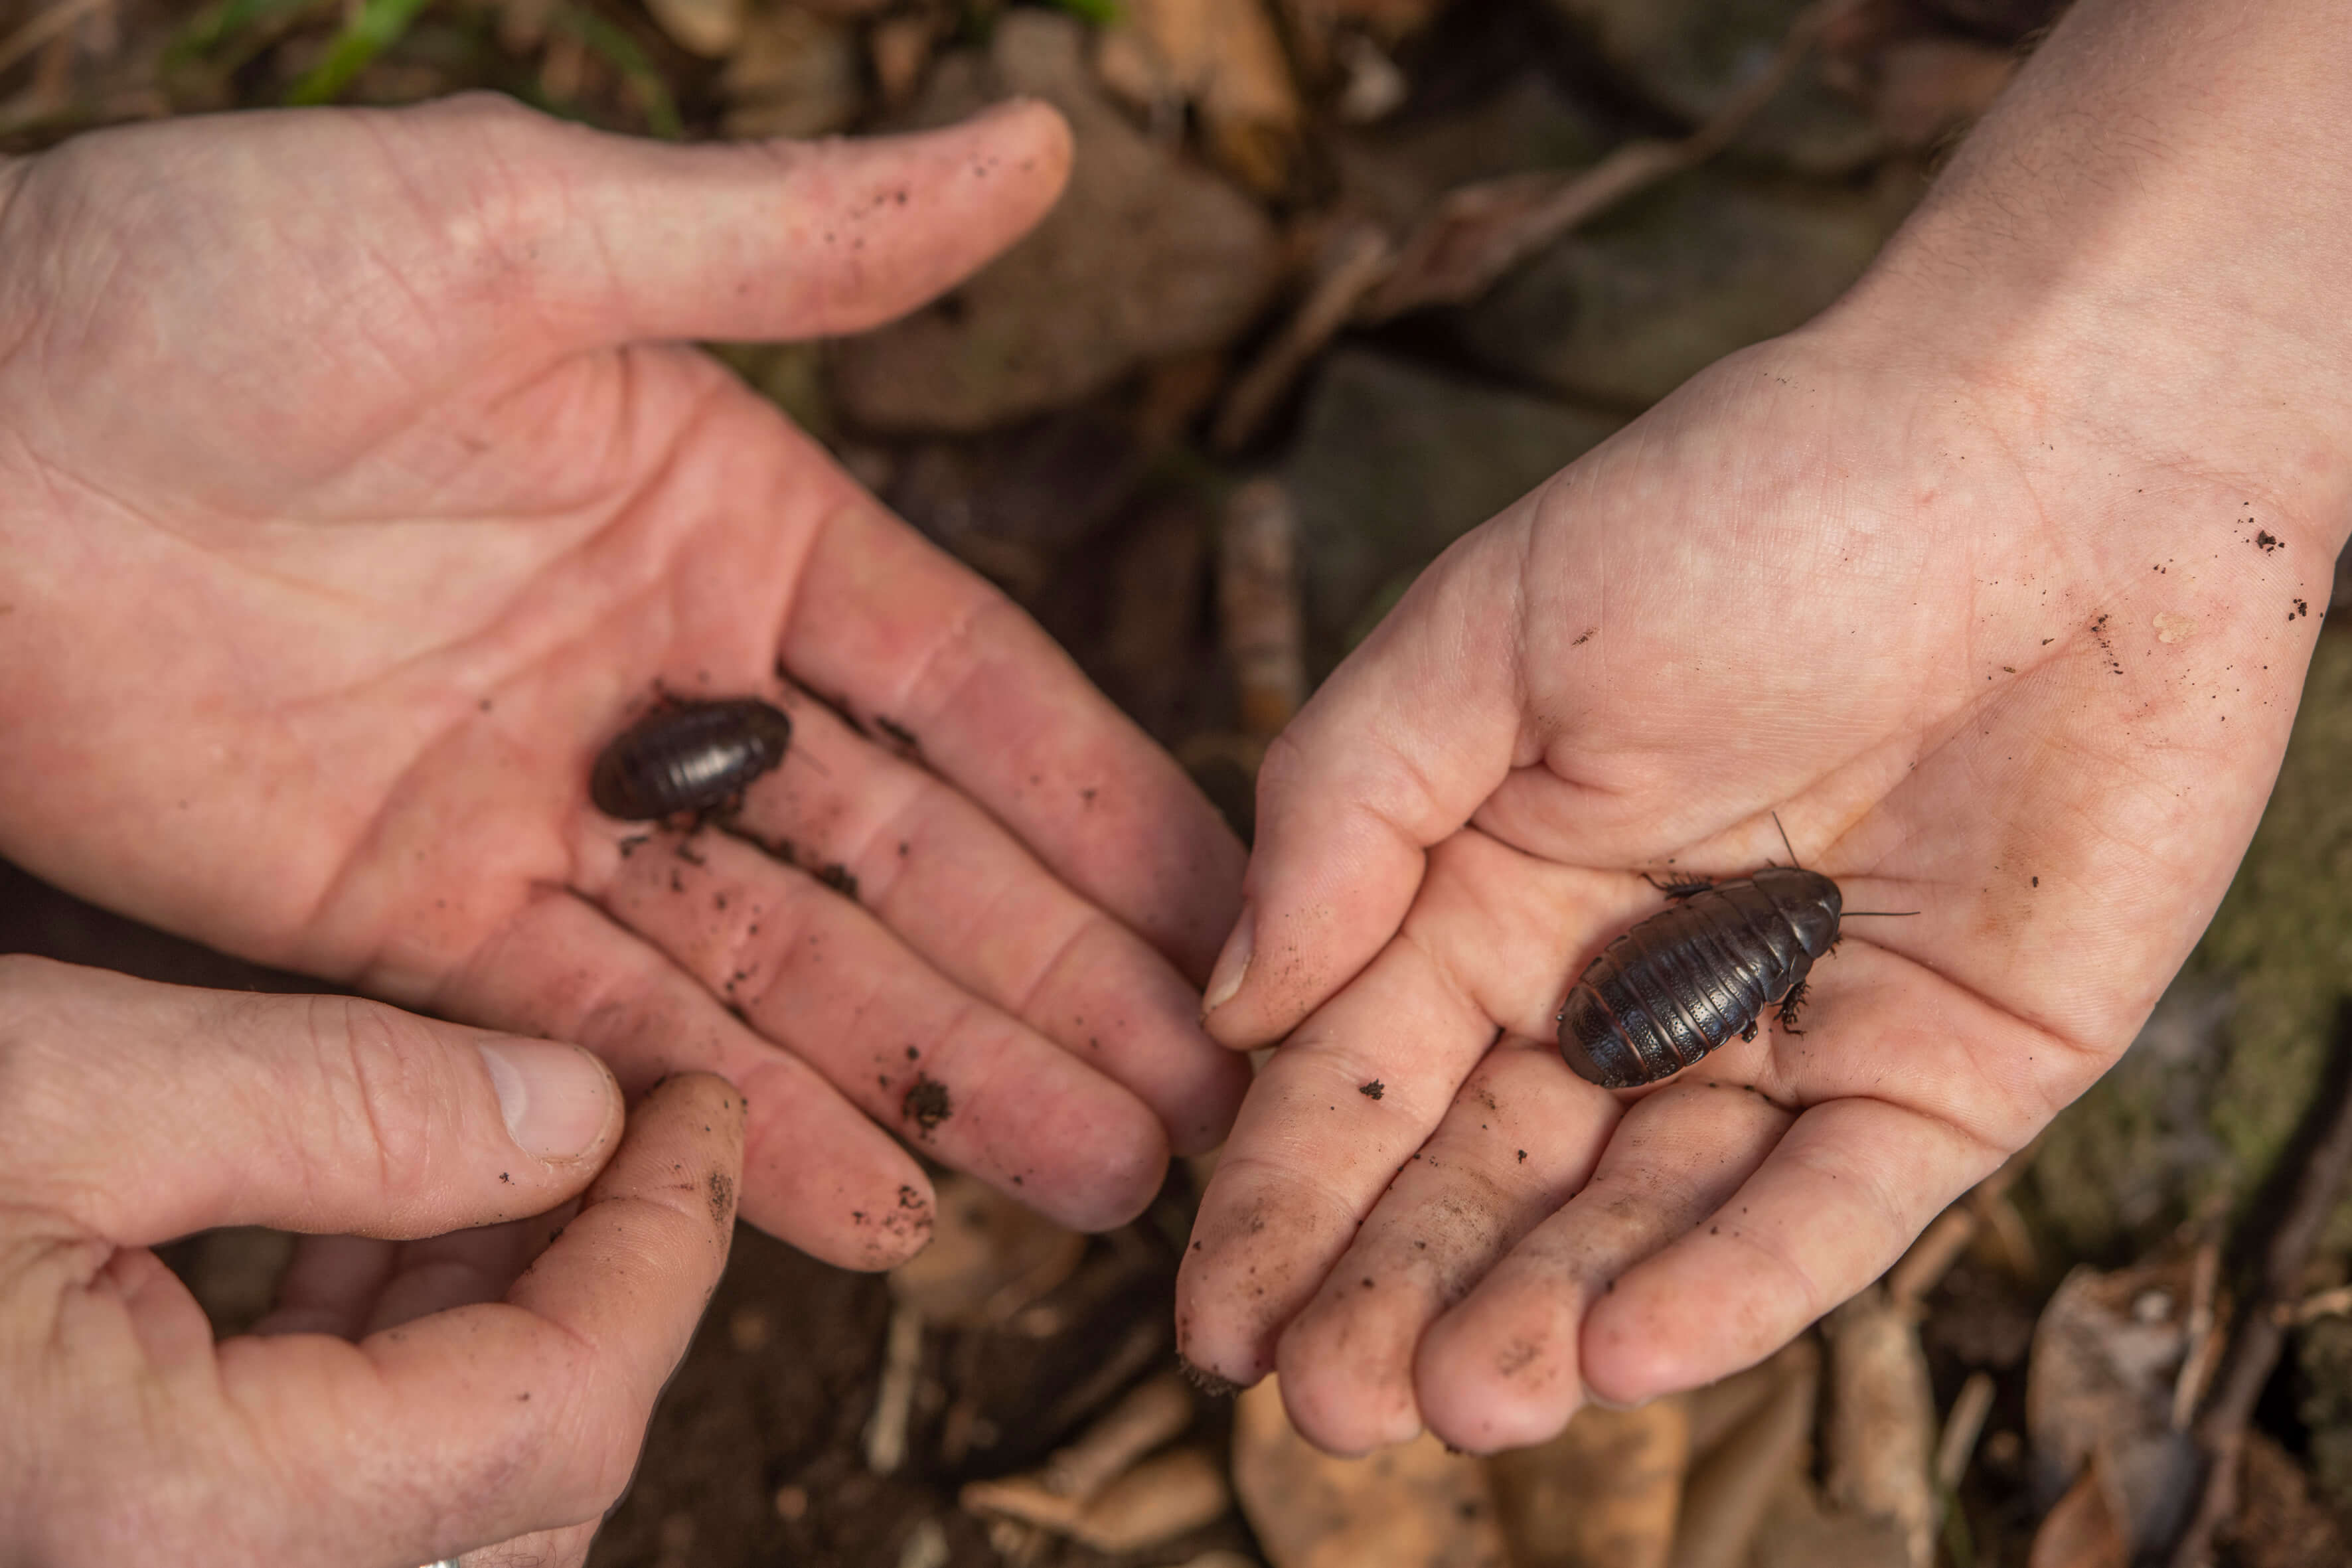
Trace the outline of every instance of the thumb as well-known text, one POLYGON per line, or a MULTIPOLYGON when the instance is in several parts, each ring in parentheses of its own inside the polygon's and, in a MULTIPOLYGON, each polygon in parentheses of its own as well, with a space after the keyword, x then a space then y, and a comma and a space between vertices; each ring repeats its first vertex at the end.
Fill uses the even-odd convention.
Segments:
POLYGON ((117 1246, 146 1246, 215 1226, 260 1225, 295 1231, 417 1238, 542 1212, 583 1190, 618 1142, 624 1113, 620 1090, 604 1064, 573 1046, 482 1033, 349 997, 257 995, 169 986, 30 957, 0 955, 0 1200, 58 1212, 117 1246))
POLYGON ((1204 1024, 1224 1046, 1247 1048, 1277 1041, 1361 970, 1398 931, 1421 883, 1427 848, 1460 829, 1510 773, 1522 728, 1517 574, 1527 502, 1458 542, 1424 574, 1382 623, 1316 693, 1269 748, 1258 775, 1255 842, 1244 887, 1244 905, 1204 990, 1204 1024))
POLYGON ((1012 100, 947 129, 889 137, 680 146, 598 132, 524 111, 501 100, 467 100, 414 110, 418 130, 469 148, 452 167, 502 168, 504 180, 562 192, 561 201, 479 200, 488 225, 519 230, 490 237, 496 253, 530 258, 534 298, 560 339, 585 347, 644 340, 739 340, 802 338, 856 331, 903 314, 956 283, 1026 232, 1058 197, 1072 163, 1071 135, 1057 111, 1039 101, 1012 100), (488 142, 492 161, 471 155, 476 142, 488 142))

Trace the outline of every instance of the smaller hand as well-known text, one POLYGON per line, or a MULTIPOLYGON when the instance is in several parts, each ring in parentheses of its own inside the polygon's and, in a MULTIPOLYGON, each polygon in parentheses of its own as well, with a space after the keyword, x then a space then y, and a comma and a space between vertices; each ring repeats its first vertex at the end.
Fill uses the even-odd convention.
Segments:
POLYGON ((653 1402, 684 1351, 729 1248, 741 1162, 744 1102, 724 1081, 698 1074, 656 1085, 628 1120, 611 1072, 575 1047, 485 1034, 346 998, 251 996, 169 987, 34 959, 0 956, 0 1560, 57 1564, 321 1563, 407 1568, 496 1543, 532 1563, 575 1563, 631 1473, 653 1402), (149 1247, 222 1225, 261 1225, 321 1234, 296 1256, 278 1311, 253 1334, 215 1343, 199 1306, 149 1247))

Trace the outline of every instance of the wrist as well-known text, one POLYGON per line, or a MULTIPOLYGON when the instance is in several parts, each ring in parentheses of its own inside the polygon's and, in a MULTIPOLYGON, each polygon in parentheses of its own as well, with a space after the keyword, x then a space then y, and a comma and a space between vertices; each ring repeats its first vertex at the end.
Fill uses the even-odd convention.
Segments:
POLYGON ((2352 105, 2352 37, 2314 0, 2255 0, 2221 16, 2193 0, 2082 0, 1860 284, 1811 331, 1855 356, 1993 410, 2020 451, 2063 463, 2066 445, 2117 472, 2166 472, 2242 489, 2290 534, 2333 557, 2352 528, 2352 171, 2324 142, 2352 105))

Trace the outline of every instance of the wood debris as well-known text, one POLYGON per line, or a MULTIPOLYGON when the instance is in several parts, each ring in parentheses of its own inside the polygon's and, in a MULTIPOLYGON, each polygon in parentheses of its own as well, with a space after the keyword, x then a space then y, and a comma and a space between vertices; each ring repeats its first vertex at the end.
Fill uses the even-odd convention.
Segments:
POLYGON ((1306 696, 1304 638, 1297 568, 1297 519, 1286 488, 1276 479, 1258 479, 1241 486, 1227 501, 1219 537, 1219 596, 1225 646, 1237 679, 1243 731, 1259 742, 1270 741, 1289 721, 1306 696))
POLYGON ((1832 1313, 1828 1324, 1831 1379, 1827 1434, 1827 1496, 1842 1510, 1891 1522, 1901 1539, 1906 1568, 1931 1568, 1940 1512, 1931 1468, 1937 1415, 1913 1309, 1897 1303, 1885 1286, 1874 1286, 1832 1313))
POLYGON ((1514 1568, 1665 1568, 1672 1552, 1691 1450, 1688 1404, 1668 1396, 1625 1412, 1589 1406, 1578 1412, 1562 1434, 1545 1444, 1494 1456, 1489 1462, 1499 1515, 1514 1568))
POLYGON ((1314 1448, 1292 1427, 1282 1405, 1276 1378, 1269 1377, 1240 1395, 1235 1404, 1233 1458, 1234 1483, 1244 1511, 1273 1568, 1503 1568, 1507 1560, 1486 1468, 1481 1460, 1448 1450, 1430 1434, 1360 1459, 1337 1458, 1314 1448))

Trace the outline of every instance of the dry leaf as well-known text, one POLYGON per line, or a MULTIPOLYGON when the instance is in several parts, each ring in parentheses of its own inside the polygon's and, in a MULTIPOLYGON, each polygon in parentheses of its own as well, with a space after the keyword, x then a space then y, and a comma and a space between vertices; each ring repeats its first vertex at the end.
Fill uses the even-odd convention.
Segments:
POLYGON ((1538 1447, 1498 1454, 1489 1461, 1501 1522, 1514 1568, 1664 1568, 1671 1551, 1690 1456, 1688 1409, 1680 1398, 1663 1398, 1622 1413, 1591 1406, 1580 1411, 1558 1437, 1538 1447))
POLYGON ((1429 1434, 1360 1459, 1339 1459, 1315 1449, 1290 1426, 1274 1377, 1240 1394, 1236 1404, 1233 1452, 1234 1489, 1273 1568, 1502 1568, 1507 1561, 1484 1465, 1469 1456, 1450 1452, 1429 1434))
POLYGON ((971 1177, 955 1173, 938 1183, 935 1210, 937 1220, 930 1246, 889 1273, 893 1299, 919 1309, 929 1321, 950 1327, 993 1326, 1005 1322, 1071 1275, 1086 1246, 1086 1237, 1060 1227, 971 1177))
POLYGON ((2189 1346, 2188 1322, 2194 1264, 2185 1258, 2106 1273, 2079 1268, 2068 1275, 2043 1311, 2031 1352, 2027 1389, 2027 1421, 2038 1489, 2045 1499, 2079 1481, 2095 1460, 2105 1480, 2112 1521, 2129 1548, 2171 1541, 2179 1532, 2200 1469, 2193 1442, 2172 1424, 2175 1391, 2189 1346))
POLYGON ((1693 1397, 1693 1436, 1705 1430, 1717 1438, 1696 1455, 1687 1479, 1671 1561, 1672 1568, 1742 1568, 1766 1511, 1779 1489, 1806 1461, 1820 1380, 1820 1356, 1817 1342, 1807 1337, 1795 1342, 1761 1365, 1717 1385, 1722 1414, 1704 1408, 1702 1395, 1693 1397))
POLYGON ((1263 192, 1283 185, 1301 110, 1279 38, 1259 0, 1129 0, 1122 24, 1106 30, 1097 47, 1097 68, 1114 91, 1149 104, 1171 96, 1197 106, 1213 151, 1246 182, 1263 192))
POLYGON ((1831 1391, 1827 1439, 1828 1496, 1842 1510, 1892 1522, 1901 1538, 1908 1568, 1932 1568, 1938 1509, 1931 1471, 1937 1418, 1926 1361, 1911 1310, 1895 1302, 1884 1287, 1874 1286, 1833 1314, 1829 1324, 1831 1391))
POLYGON ((2096 1462, 2082 1474, 2035 1532, 2027 1568, 2129 1568, 2132 1555, 2128 1537, 2116 1519, 2096 1462))

